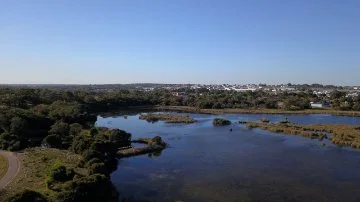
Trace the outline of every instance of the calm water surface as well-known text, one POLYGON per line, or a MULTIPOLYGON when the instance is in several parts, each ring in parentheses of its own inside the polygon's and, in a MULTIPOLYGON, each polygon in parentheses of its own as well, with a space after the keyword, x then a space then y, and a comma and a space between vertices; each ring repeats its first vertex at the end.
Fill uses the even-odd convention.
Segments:
MULTIPOLYGON (((120 192, 121 196, 136 201, 252 201, 360 201, 360 151, 340 147, 333 145, 329 142, 322 142, 301 137, 275 134, 256 129, 250 131, 244 126, 234 123, 230 126, 216 128, 212 126, 212 119, 216 117, 222 117, 232 120, 233 122, 253 120, 258 120, 262 117, 266 117, 273 121, 283 120, 284 116, 280 115, 223 115, 219 116, 195 114, 188 114, 199 121, 194 124, 186 125, 180 124, 150 123, 138 119, 138 115, 98 118, 97 125, 113 128, 119 128, 132 133, 133 138, 144 137, 152 137, 158 134, 171 146, 160 154, 139 156, 120 160, 118 168, 112 175, 112 181, 120 192), (228 130, 232 128, 232 133, 228 130)), ((290 121, 303 124, 320 123, 333 123, 360 124, 360 118, 325 115, 296 115, 288 117, 290 121)))

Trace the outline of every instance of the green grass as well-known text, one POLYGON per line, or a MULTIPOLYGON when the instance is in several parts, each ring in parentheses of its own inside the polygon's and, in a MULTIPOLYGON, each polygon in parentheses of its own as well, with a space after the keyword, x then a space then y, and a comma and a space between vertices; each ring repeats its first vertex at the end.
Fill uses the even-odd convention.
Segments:
POLYGON ((46 185, 47 173, 52 166, 57 163, 62 162, 60 163, 68 168, 76 168, 75 171, 80 174, 86 174, 87 171, 77 168, 77 166, 83 157, 72 153, 65 150, 52 149, 40 148, 32 148, 24 151, 24 153, 19 153, 18 157, 21 163, 21 169, 19 173, 13 181, 4 191, 0 196, 0 202, 2 199, 1 197, 7 197, 25 190, 25 189, 29 189, 40 193, 46 196, 50 199, 54 199, 56 193, 52 190, 48 189, 46 185))
POLYGON ((0 179, 6 174, 8 167, 8 163, 5 157, 4 157, 0 155, 0 179))

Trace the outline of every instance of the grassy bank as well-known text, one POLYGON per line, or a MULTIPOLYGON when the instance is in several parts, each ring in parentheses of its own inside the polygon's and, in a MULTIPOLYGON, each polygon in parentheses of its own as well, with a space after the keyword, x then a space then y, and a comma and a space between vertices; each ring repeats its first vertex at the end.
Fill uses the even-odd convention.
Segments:
POLYGON ((161 114, 150 113, 146 114, 141 114, 139 118, 139 119, 149 121, 147 122, 152 122, 163 121, 167 123, 195 123, 196 121, 196 120, 188 116, 179 115, 171 114, 161 114))
POLYGON ((1 155, 0 156, 0 179, 4 176, 7 171, 8 167, 8 163, 6 159, 6 158, 1 155))
POLYGON ((14 194, 19 193, 27 189, 41 193, 49 199, 55 201, 56 192, 48 188, 46 183, 47 177, 48 172, 51 167, 58 162, 70 169, 74 169, 75 172, 83 174, 88 174, 83 171, 77 167, 82 158, 81 156, 63 150, 53 149, 34 148, 32 149, 28 149, 23 152, 18 154, 18 157, 21 162, 21 169, 19 173, 13 181, 0 195, 0 201, 4 200, 7 197, 14 194))
POLYGON ((197 113, 212 114, 222 114, 226 113, 243 114, 300 114, 298 115, 307 114, 328 114, 342 116, 351 116, 360 117, 360 112, 358 111, 344 111, 329 109, 310 109, 304 110, 290 111, 278 109, 240 109, 236 108, 220 109, 201 109, 193 107, 179 106, 156 106, 155 109, 160 110, 167 110, 185 112, 197 113))
POLYGON ((266 123, 254 122, 250 122, 246 124, 250 128, 258 128, 272 132, 276 133, 280 133, 294 135, 298 135, 314 139, 318 139, 323 140, 321 139, 328 138, 326 134, 330 134, 333 136, 329 139, 335 144, 343 146, 347 146, 355 148, 360 149, 360 127, 350 125, 340 124, 324 124, 304 125, 288 123, 266 123))

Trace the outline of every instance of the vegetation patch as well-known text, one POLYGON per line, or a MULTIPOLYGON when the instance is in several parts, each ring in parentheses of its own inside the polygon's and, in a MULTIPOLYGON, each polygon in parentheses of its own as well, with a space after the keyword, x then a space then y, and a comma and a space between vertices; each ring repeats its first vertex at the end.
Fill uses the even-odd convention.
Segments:
POLYGON ((267 118, 264 117, 259 120, 264 123, 269 123, 271 121, 267 118))
POLYGON ((5 175, 8 169, 8 163, 6 158, 1 155, 0 156, 0 179, 5 175))
POLYGON ((166 123, 188 123, 188 124, 197 122, 196 121, 196 120, 189 116, 180 115, 170 114, 161 114, 150 113, 146 114, 141 114, 139 118, 139 119, 149 121, 147 122, 152 122, 163 121, 166 123))
POLYGON ((136 140, 135 140, 131 142, 144 144, 147 146, 131 148, 123 149, 119 150, 117 154, 118 154, 120 158, 127 157, 135 156, 144 154, 156 152, 161 151, 166 148, 167 144, 164 142, 160 136, 157 136, 153 138, 140 138, 136 140))
POLYGON ((345 111, 334 109, 306 109, 300 110, 280 109, 258 108, 233 108, 213 109, 203 108, 187 106, 157 106, 156 109, 161 110, 169 110, 181 112, 186 112, 208 114, 222 114, 226 113, 239 114, 288 114, 286 115, 293 114, 303 115, 310 114, 329 114, 339 116, 341 116, 360 117, 360 112, 358 111, 345 111))
POLYGON ((20 193, 28 189, 40 193, 50 199, 48 200, 54 199, 56 192, 48 188, 47 184, 48 176, 52 168, 57 164, 73 170, 78 174, 85 175, 87 174, 87 171, 76 167, 83 158, 68 151, 55 149, 37 148, 33 148, 31 149, 27 149, 22 153, 18 153, 18 157, 21 163, 21 169, 19 173, 15 179, 9 185, 6 189, 4 194, 0 194, 0 200, 3 195, 9 196, 13 194, 20 193))
POLYGON ((219 118, 215 118, 213 121, 213 125, 216 126, 222 126, 231 125, 231 121, 230 121, 226 119, 219 118))
POLYGON ((288 123, 268 123, 250 122, 247 124, 248 128, 258 128, 272 132, 277 133, 281 133, 293 135, 298 135, 309 138, 322 140, 328 138, 327 134, 332 134, 331 141, 335 144, 343 146, 347 146, 360 149, 360 131, 358 128, 351 125, 341 124, 322 124, 304 125, 288 123))

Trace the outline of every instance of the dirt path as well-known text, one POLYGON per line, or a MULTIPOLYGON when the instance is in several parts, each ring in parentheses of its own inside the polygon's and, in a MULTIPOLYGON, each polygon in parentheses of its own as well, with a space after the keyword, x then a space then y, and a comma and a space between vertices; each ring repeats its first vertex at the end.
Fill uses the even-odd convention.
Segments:
POLYGON ((2 189, 10 183, 12 179, 16 176, 19 170, 20 166, 20 164, 18 158, 12 152, 0 151, 0 155, 4 156, 8 161, 8 168, 7 172, 0 180, 0 190, 2 189))

